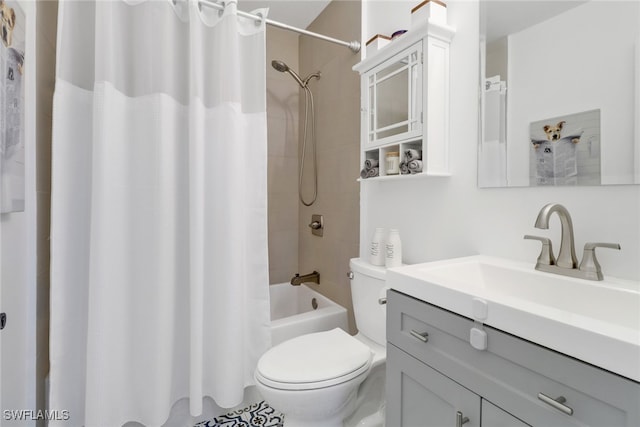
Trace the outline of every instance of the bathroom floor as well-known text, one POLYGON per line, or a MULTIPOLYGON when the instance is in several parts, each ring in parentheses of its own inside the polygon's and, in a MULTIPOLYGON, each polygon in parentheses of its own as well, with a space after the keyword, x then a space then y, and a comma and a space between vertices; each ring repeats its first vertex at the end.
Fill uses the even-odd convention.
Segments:
POLYGON ((198 423, 193 427, 282 427, 284 418, 282 414, 271 408, 266 402, 263 401, 253 404, 246 408, 234 411, 230 413, 215 418, 215 419, 198 423))

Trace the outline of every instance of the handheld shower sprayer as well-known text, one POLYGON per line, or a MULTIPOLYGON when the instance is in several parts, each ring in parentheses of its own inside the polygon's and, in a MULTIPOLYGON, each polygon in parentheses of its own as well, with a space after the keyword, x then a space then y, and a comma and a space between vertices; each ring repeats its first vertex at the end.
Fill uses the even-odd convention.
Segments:
POLYGON ((318 188, 315 131, 315 115, 313 99, 313 95, 308 85, 309 81, 314 78, 320 79, 320 72, 314 73, 303 79, 285 63, 279 60, 272 60, 271 64, 274 69, 280 72, 284 72, 289 73, 305 92, 305 112, 304 123, 303 144, 302 146, 298 187, 299 197, 300 201, 306 206, 310 206, 316 201, 318 188), (305 201, 302 192, 306 153, 309 112, 309 104, 311 111, 311 136, 313 167, 313 185, 314 189, 312 198, 310 202, 305 201))
POLYGON ((320 78, 320 73, 315 73, 310 75, 306 78, 304 80, 284 62, 279 60, 272 60, 271 64, 273 68, 280 72, 285 72, 290 74, 297 82, 302 88, 306 88, 309 81, 313 78, 320 78))

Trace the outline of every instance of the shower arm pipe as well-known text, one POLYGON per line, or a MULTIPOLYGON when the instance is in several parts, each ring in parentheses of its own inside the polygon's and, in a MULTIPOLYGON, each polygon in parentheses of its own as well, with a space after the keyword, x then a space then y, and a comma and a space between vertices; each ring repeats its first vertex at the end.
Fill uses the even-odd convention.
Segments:
MULTIPOLYGON (((360 51, 362 45, 357 41, 351 41, 349 42, 337 39, 331 37, 295 27, 276 21, 264 17, 259 15, 255 15, 242 11, 238 10, 236 15, 252 19, 259 22, 264 22, 269 25, 279 28, 296 32, 300 34, 309 36, 343 46, 348 47, 352 52, 356 53, 360 51)), ((211 0, 200 0, 199 5, 213 8, 223 12, 225 7, 224 5, 211 0)))

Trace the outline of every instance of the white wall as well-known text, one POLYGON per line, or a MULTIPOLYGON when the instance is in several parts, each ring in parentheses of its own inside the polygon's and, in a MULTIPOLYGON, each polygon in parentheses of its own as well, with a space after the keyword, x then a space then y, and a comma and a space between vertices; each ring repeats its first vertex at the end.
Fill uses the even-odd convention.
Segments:
POLYGON ((635 93, 634 89, 636 71, 634 50, 638 35, 638 2, 613 2, 591 1, 569 10, 546 21, 509 36, 508 48, 509 52, 508 109, 509 173, 509 185, 528 185, 529 151, 529 123, 542 120, 597 109, 601 110, 601 172, 603 184, 632 183, 634 163, 634 141, 635 93))
POLYGON ((491 77, 499 74, 502 80, 507 81, 509 80, 508 71, 508 56, 507 52, 508 46, 508 39, 504 37, 486 45, 486 68, 485 77, 491 77))
POLYGON ((412 8, 421 3, 421 0, 362 0, 362 10, 363 18, 361 31, 362 33, 362 58, 365 57, 366 50, 365 43, 370 39, 377 34, 385 35, 390 37, 396 30, 410 30, 411 16, 410 12, 412 8))
MULTIPOLYGON (((36 301, 35 210, 35 69, 35 2, 18 1, 27 18, 25 52, 25 201, 25 211, 0 215, 1 241, 0 310, 7 313, 7 327, 0 333, 1 345, 1 409, 35 409, 36 301)), ((0 425, 5 426, 25 426, 32 425, 32 421, 4 421, 4 413, 0 412, 0 425)))
MULTIPOLYGON (((29 356, 28 348, 29 328, 27 312, 28 308, 28 294, 26 274, 26 228, 24 211, 0 215, 2 263, 0 309, 7 314, 7 324, 5 329, 1 331, 2 349, 0 373, 1 383, 2 409, 24 409, 28 394, 27 389, 28 383, 25 379, 27 375, 29 356)), ((5 422, 3 418, 0 424, 4 426, 5 422)), ((0 417, 4 416, 0 411, 0 417)))
POLYGON ((539 230, 532 227, 538 212, 543 205, 550 202, 560 202, 568 208, 573 218, 577 252, 581 257, 582 247, 586 241, 617 242, 622 245, 622 251, 602 250, 597 253, 605 275, 640 280, 640 186, 631 186, 477 189, 477 118, 479 19, 478 3, 474 1, 459 1, 449 0, 448 5, 449 24, 458 29, 451 46, 451 150, 450 155, 453 177, 387 182, 369 182, 361 184, 361 256, 365 256, 367 244, 376 227, 399 227, 403 244, 404 262, 413 263, 479 253, 530 262, 533 268, 540 249, 536 242, 523 240, 523 234, 548 235, 559 245, 559 221, 554 217, 549 230, 539 230))

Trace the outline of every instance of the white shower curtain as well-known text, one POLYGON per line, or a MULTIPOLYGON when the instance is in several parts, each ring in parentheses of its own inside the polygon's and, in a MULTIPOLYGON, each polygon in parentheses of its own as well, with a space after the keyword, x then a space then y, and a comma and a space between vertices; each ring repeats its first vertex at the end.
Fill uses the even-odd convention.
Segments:
POLYGON ((237 17, 235 2, 228 2, 224 13, 205 8, 201 12, 196 2, 162 0, 112 1, 61 1, 59 7, 56 87, 54 96, 51 249, 50 409, 69 410, 70 419, 50 425, 116 427, 133 420, 147 426, 162 426, 176 400, 188 396, 193 416, 201 413, 203 396, 211 396, 221 407, 231 407, 242 401, 244 387, 252 383, 257 358, 270 346, 267 247, 265 53, 265 24, 237 17))

